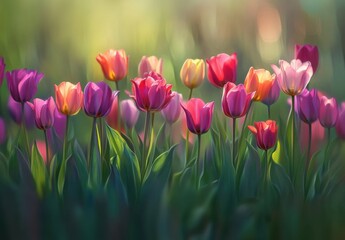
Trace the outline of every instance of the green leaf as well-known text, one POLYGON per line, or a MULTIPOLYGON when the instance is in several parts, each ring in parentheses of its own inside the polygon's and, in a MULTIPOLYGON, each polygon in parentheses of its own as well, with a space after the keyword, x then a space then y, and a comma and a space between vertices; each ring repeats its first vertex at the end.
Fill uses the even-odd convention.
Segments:
POLYGON ((284 169, 281 165, 277 164, 273 161, 271 163, 271 172, 270 170, 271 177, 271 181, 274 186, 278 191, 281 197, 282 198, 293 195, 294 189, 292 182, 284 169))
POLYGON ((96 124, 96 118, 94 118, 93 123, 92 133, 91 139, 90 150, 89 162, 90 166, 89 183, 93 188, 98 188, 101 186, 102 182, 102 176, 101 161, 101 157, 99 145, 99 138, 97 137, 96 124))
POLYGON ((47 178, 47 170, 42 157, 39 152, 37 146, 36 142, 35 142, 32 148, 31 161, 31 171, 36 184, 37 191, 40 196, 42 196, 44 187, 45 187, 46 182, 47 178))
POLYGON ((88 174, 86 158, 82 149, 77 141, 74 142, 73 155, 75 160, 76 168, 77 169, 80 180, 83 186, 85 187, 88 180, 88 174))

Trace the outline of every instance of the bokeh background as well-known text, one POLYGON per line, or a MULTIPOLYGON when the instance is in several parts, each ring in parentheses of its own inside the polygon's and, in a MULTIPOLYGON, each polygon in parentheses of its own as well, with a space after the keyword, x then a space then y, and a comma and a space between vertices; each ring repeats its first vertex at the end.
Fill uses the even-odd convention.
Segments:
MULTIPOLYGON (((120 87, 130 89, 130 79, 136 76, 138 63, 143 55, 155 55, 164 59, 163 71, 167 81, 174 84, 174 89, 187 95, 188 89, 184 88, 180 81, 179 74, 180 68, 186 58, 208 58, 221 52, 230 53, 237 52, 239 61, 237 83, 243 82, 249 67, 272 69, 270 65, 281 59, 289 60, 293 59, 294 45, 308 43, 318 45, 320 54, 320 64, 318 70, 312 79, 311 87, 315 87, 341 101, 345 100, 345 70, 344 66, 345 46, 345 0, 278 0, 274 1, 252 0, 177 0, 171 1, 163 0, 3 0, 0 3, 0 54, 4 57, 9 70, 23 67, 36 69, 44 73, 45 77, 39 85, 38 97, 44 98, 54 94, 53 84, 63 81, 80 82, 84 88, 87 81, 99 81, 103 79, 101 70, 95 59, 98 54, 110 48, 125 49, 129 57, 130 69, 128 79, 120 83, 120 87)), ((213 88, 206 80, 202 87, 194 92, 194 96, 203 97, 206 101, 213 100, 220 101, 221 90, 213 88)), ((1 92, 2 106, 6 105, 5 101, 8 95, 6 87, 2 87, 1 92)), ((285 96, 280 98, 280 104, 284 104, 286 100, 285 96)), ((289 111, 287 106, 284 111, 289 111)))

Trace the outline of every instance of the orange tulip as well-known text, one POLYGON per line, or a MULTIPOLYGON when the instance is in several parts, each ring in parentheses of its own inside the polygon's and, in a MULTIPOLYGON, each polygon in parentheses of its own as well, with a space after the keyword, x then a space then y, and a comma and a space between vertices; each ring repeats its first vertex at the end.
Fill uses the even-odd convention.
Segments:
POLYGON ((127 75, 128 69, 128 58, 125 51, 121 49, 122 50, 115 50, 111 49, 102 54, 99 54, 96 59, 101 66, 103 73, 105 78, 111 81, 118 81, 123 79, 127 75))
POLYGON ((205 64, 203 60, 201 59, 187 59, 184 63, 181 69, 180 74, 181 79, 185 86, 186 86, 191 89, 198 87, 202 82, 205 76, 205 64))
POLYGON ((260 101, 266 98, 269 93, 271 88, 272 88, 275 78, 275 74, 270 75, 270 72, 264 69, 255 69, 251 66, 250 68, 245 79, 244 85, 246 89, 246 92, 250 93, 251 92, 255 92, 255 94, 253 98, 253 101, 260 101))
POLYGON ((75 85, 69 82, 63 82, 58 85, 59 86, 55 85, 55 99, 57 108, 62 114, 67 115, 73 115, 77 114, 82 107, 83 105, 83 93, 79 82, 75 85))

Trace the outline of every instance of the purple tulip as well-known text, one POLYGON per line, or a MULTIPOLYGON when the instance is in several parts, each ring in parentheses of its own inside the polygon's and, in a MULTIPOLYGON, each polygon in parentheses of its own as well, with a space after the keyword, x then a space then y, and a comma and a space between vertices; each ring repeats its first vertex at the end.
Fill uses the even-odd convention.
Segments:
MULTIPOLYGON (((8 104, 8 110, 11 117, 19 126, 21 124, 23 119, 22 114, 22 104, 18 102, 17 102, 10 96, 9 95, 8 104)), ((35 125, 34 118, 34 112, 32 108, 27 104, 29 103, 24 103, 24 121, 26 128, 31 128, 35 125)))
POLYGON ((323 127, 328 128, 334 127, 337 121, 338 117, 338 110, 337 103, 335 98, 330 98, 329 100, 326 96, 322 96, 320 99, 319 119, 320 122, 323 127))
POLYGON ((23 103, 23 102, 30 101, 36 93, 37 91, 37 85, 43 77, 45 75, 34 70, 22 69, 17 69, 6 73, 7 81, 8 88, 12 97, 15 101, 23 103))
POLYGON ((0 144, 3 144, 5 142, 6 138, 6 127, 5 122, 1 117, 0 119, 0 144))
POLYGON ((344 140, 345 140, 345 102, 342 102, 339 108, 339 113, 338 120, 336 124, 336 132, 339 137, 340 138, 344 140))
POLYGON ((5 69, 6 65, 3 58, 1 56, 0 58, 0 86, 2 85, 5 73, 5 69))
POLYGON ((318 95, 318 91, 314 89, 313 89, 309 91, 306 89, 304 89, 301 94, 296 96, 296 106, 297 112, 299 116, 302 121, 309 124, 315 122, 318 118, 320 105, 320 101, 318 95))
POLYGON ((32 103, 28 103, 34 111, 35 115, 35 121, 37 128, 42 129, 40 130, 45 130, 52 127, 54 123, 54 118, 56 107, 55 103, 52 97, 50 97, 46 100, 44 100, 37 98, 36 97, 33 101, 33 105, 32 103))
MULTIPOLYGON (((56 133, 60 140, 62 140, 64 139, 66 124, 66 115, 63 114, 58 111, 55 111, 54 114, 54 121, 53 128, 51 128, 51 130, 54 129, 56 133)), ((49 131, 48 132, 49 134, 49 131)))
POLYGON ((120 113, 124 123, 125 123, 128 129, 130 129, 134 127, 137 122, 139 115, 139 111, 136 105, 133 100, 129 99, 121 101, 120 106, 120 113))
POLYGON ((181 109, 182 95, 177 93, 178 92, 173 92, 174 95, 168 104, 164 109, 162 109, 161 113, 165 120, 170 124, 172 124, 178 120, 181 112, 181 109))
POLYGON ((318 48, 317 46, 308 44, 304 45, 300 45, 296 44, 295 47, 295 58, 300 60, 301 62, 305 62, 309 61, 310 62, 313 69, 314 74, 315 73, 318 67, 319 61, 319 55, 318 48))
POLYGON ((89 116, 99 118, 97 117, 102 117, 107 115, 111 109, 112 103, 115 97, 119 93, 118 91, 112 92, 110 87, 104 82, 100 82, 96 83, 92 82, 90 82, 85 86, 84 93, 84 107, 85 113, 89 116))

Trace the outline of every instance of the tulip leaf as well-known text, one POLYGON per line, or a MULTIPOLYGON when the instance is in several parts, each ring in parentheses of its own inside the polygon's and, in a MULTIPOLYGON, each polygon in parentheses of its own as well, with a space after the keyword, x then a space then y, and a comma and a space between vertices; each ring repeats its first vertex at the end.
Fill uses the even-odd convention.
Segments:
POLYGON ((42 195, 44 187, 45 187, 47 176, 47 170, 42 157, 39 152, 37 146, 36 142, 35 142, 32 148, 31 161, 31 171, 36 184, 37 191, 40 196, 42 195))
POLYGON ((86 158, 82 149, 77 141, 74 142, 73 153, 74 157, 77 171, 81 182, 84 187, 85 184, 85 187, 88 180, 88 174, 87 167, 86 158))
POLYGON ((275 161, 272 161, 271 164, 271 169, 270 173, 271 177, 271 181, 273 185, 278 191, 281 197, 283 198, 289 196, 294 192, 294 188, 292 183, 284 168, 279 164, 275 163, 275 161))
POLYGON ((101 186, 102 180, 101 158, 101 157, 99 145, 96 128, 96 118, 94 118, 93 123, 93 128, 92 128, 90 148, 89 161, 90 166, 89 183, 92 187, 97 188, 101 186))

